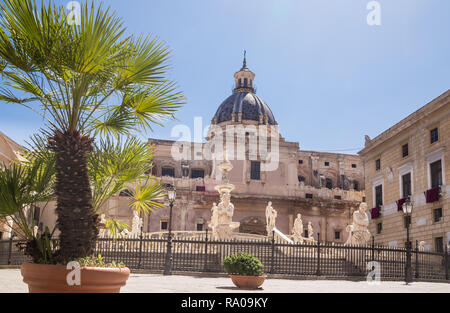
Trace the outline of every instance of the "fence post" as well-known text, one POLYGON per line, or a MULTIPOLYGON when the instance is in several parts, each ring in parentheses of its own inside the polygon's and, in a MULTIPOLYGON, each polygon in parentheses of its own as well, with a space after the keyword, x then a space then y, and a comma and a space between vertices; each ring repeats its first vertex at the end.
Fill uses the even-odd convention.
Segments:
POLYGON ((8 252, 8 259, 7 264, 10 265, 11 265, 12 251, 12 246, 14 234, 12 232, 11 235, 9 239, 8 252))
POLYGON ((444 258, 445 274, 445 279, 448 280, 449 280, 449 264, 448 251, 448 247, 446 244, 445 247, 444 254, 445 252, 444 258))
POLYGON ((139 253, 139 257, 138 268, 141 269, 142 263, 142 251, 143 241, 142 226, 141 227, 140 240, 139 253))
POLYGON ((320 268, 320 233, 318 233, 317 248, 317 266, 316 275, 319 276, 321 275, 320 268))
POLYGON ((418 240, 416 240, 416 246, 415 251, 416 255, 415 262, 416 263, 415 266, 415 278, 418 279, 419 277, 419 253, 418 244, 418 240))
POLYGON ((374 236, 372 236, 371 251, 371 261, 374 261, 375 259, 374 255, 375 251, 375 241, 374 236))
POLYGON ((273 229, 272 233, 272 237, 271 252, 271 264, 270 273, 272 274, 274 270, 274 260, 275 244, 275 232, 273 229))
POLYGON ((204 264, 204 270, 206 273, 207 269, 208 252, 208 228, 206 228, 205 246, 205 252, 204 250, 205 255, 204 264))

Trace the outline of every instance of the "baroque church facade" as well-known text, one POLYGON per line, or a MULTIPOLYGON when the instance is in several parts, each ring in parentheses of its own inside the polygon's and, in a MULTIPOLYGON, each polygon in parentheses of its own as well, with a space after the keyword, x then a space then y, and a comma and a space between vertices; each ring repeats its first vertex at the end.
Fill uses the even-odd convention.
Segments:
MULTIPOLYGON (((210 220, 213 203, 219 203, 219 193, 213 188, 223 180, 216 166, 223 155, 232 163, 233 167, 228 176, 229 182, 235 185, 235 190, 231 194, 231 201, 235 207, 233 221, 240 222, 239 232, 254 234, 265 235, 266 229, 265 209, 270 200, 278 215, 275 226, 286 235, 292 234, 295 217, 300 213, 306 230, 308 222, 312 222, 314 239, 324 241, 345 243, 349 234, 344 230, 350 222, 353 211, 358 207, 364 196, 364 167, 361 158, 356 155, 301 150, 298 143, 286 141, 278 132, 278 124, 269 106, 257 95, 253 86, 255 75, 247 66, 245 57, 242 67, 234 76, 235 84, 234 92, 218 108, 212 119, 210 129, 203 143, 181 142, 169 140, 149 139, 148 143, 155 148, 152 175, 159 177, 164 183, 176 186, 177 198, 174 204, 172 226, 173 231, 205 231, 210 220), (258 153, 263 145, 270 146, 270 151, 263 153, 258 153), (222 129, 221 139, 227 138, 225 145, 219 144, 217 140, 222 129), (276 161, 268 161, 267 154, 274 156, 271 152, 276 153, 276 161), (263 141, 261 130, 269 134, 263 141), (258 149, 252 149, 252 144, 258 143, 258 149), (212 152, 208 158, 204 151, 212 152)), ((169 220, 169 210, 167 206, 156 210, 143 220, 143 230, 148 233, 167 231, 169 220)), ((119 196, 112 200, 115 210, 115 217, 129 223, 132 215, 127 205, 128 198, 119 196)))

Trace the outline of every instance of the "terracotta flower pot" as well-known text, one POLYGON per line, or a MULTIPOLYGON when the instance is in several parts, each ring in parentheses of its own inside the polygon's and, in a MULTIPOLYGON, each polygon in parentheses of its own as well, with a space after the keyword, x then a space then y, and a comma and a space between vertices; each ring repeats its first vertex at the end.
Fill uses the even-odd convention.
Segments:
POLYGON ((130 273, 129 268, 109 268, 87 267, 82 267, 80 273, 80 280, 81 284, 72 286, 68 285, 66 278, 71 271, 62 265, 48 265, 29 263, 24 263, 21 267, 21 273, 23 277, 23 281, 28 284, 29 292, 32 293, 119 293, 121 287, 125 285, 130 273))
POLYGON ((267 277, 266 275, 260 276, 254 276, 234 275, 230 275, 231 278, 233 282, 237 287, 247 289, 258 289, 264 282, 267 277))

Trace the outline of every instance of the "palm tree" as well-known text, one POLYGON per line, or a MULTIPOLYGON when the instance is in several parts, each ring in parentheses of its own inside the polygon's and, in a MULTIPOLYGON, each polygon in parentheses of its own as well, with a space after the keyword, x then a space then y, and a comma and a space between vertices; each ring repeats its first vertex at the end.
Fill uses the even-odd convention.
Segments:
POLYGON ((56 171, 55 192, 57 199, 57 226, 61 232, 59 258, 61 262, 91 255, 98 233, 98 216, 93 209, 86 157, 92 150, 95 136, 112 135, 116 136, 127 135, 150 128, 153 123, 160 124, 161 118, 172 117, 176 109, 184 102, 184 98, 173 82, 167 79, 169 49, 155 38, 126 36, 122 21, 113 13, 101 7, 82 5, 79 25, 68 23, 67 12, 51 2, 38 8, 33 0, 5 0, 0 6, 0 71, 6 87, 0 91, 0 100, 23 105, 33 110, 45 118, 47 127, 52 134, 48 139, 49 144, 56 154, 56 171))

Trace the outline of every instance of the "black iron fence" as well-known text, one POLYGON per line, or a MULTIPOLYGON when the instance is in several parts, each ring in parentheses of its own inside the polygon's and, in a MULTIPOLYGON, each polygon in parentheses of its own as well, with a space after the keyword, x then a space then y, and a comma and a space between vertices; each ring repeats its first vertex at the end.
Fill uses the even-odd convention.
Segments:
MULTIPOLYGON (((373 243, 366 246, 347 246, 327 243, 305 244, 292 244, 274 239, 217 240, 208 238, 208 233, 191 238, 172 239, 172 271, 224 273, 223 260, 228 255, 240 252, 250 253, 259 258, 263 264, 265 273, 293 276, 321 276, 341 278, 364 278, 368 276, 377 276, 381 279, 403 280, 405 277, 408 252, 410 256, 411 271, 413 279, 434 280, 449 280, 450 260, 447 249, 443 253, 419 251, 418 246, 410 250, 392 247, 378 246, 373 243)), ((166 254, 169 241, 167 237, 155 238, 143 236, 123 239, 99 238, 96 246, 95 255, 101 254, 106 262, 122 262, 131 269, 156 270, 164 270, 167 261, 166 254)), ((17 247, 20 240, 11 239, 0 241, 0 265, 18 265, 29 260, 17 247)))

